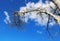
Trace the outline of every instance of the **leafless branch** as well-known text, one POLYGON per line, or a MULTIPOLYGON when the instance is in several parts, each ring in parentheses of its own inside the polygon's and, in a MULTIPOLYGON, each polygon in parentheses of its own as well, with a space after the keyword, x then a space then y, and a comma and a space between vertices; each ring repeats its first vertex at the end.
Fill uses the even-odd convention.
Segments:
MULTIPOLYGON (((37 14, 39 14, 43 20, 42 13, 46 13, 44 14, 48 15, 48 20, 46 29, 50 37, 53 38, 53 37, 49 31, 49 22, 51 15, 57 23, 60 24, 60 16, 58 15, 56 15, 43 9, 40 8, 40 7, 36 9, 30 9, 32 10, 28 9, 29 10, 25 9, 27 10, 25 11, 18 12, 20 11, 14 11, 13 18, 13 22, 16 26, 20 26, 21 22, 20 21, 20 16, 23 15, 23 18, 25 14, 31 12, 35 12, 36 10, 37 14), (16 22, 16 18, 17 16, 17 20, 16 22)), ((51 1, 56 5, 56 9, 55 10, 59 9, 60 10, 57 3, 53 0, 51 1)), ((59 14, 60 14, 60 13, 59 12, 59 14)))

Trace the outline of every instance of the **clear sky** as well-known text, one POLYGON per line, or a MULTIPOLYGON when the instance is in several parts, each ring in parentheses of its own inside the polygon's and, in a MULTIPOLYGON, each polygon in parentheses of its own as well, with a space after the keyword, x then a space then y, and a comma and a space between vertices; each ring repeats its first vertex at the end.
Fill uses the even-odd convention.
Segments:
MULTIPOLYGON (((7 11, 9 14, 10 16, 12 14, 12 10, 20 10, 20 6, 21 7, 26 5, 26 3, 31 2, 35 2, 35 3, 39 1, 40 0, 27 0, 25 3, 25 0, 0 0, 0 41, 51 41, 49 37, 47 32, 44 27, 46 26, 39 26, 41 25, 38 26, 34 24, 34 21, 30 21, 29 19, 29 23, 25 23, 25 25, 21 26, 25 28, 25 31, 18 30, 16 27, 11 27, 8 25, 4 23, 4 20, 6 16, 5 17, 4 11, 7 11)), ((60 41, 59 37, 60 39, 60 35, 57 36, 54 36, 54 37, 53 41, 60 41)), ((58 27, 59 27, 57 24, 53 26, 54 30, 59 31, 58 27)), ((53 33, 55 31, 50 32, 53 33)), ((44 0, 43 1, 44 3, 44 0)))

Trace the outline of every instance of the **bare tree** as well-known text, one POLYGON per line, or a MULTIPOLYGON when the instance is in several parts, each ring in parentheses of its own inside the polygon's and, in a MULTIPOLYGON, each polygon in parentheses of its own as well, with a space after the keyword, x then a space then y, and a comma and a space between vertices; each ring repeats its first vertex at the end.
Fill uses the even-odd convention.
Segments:
MULTIPOLYGON (((47 15, 48 15, 48 20, 47 24, 46 29, 49 35, 49 37, 50 35, 52 39, 52 36, 50 32, 49 33, 49 29, 50 29, 48 24, 49 24, 50 17, 53 17, 56 23, 57 22, 60 26, 60 0, 51 0, 51 2, 53 2, 56 8, 54 9, 50 6, 54 11, 55 13, 58 8, 58 14, 55 14, 48 11, 43 8, 38 7, 38 8, 29 9, 27 8, 21 11, 22 12, 16 11, 14 11, 13 18, 14 16, 14 21, 13 21, 16 26, 20 26, 21 22, 20 21, 20 16, 23 16, 24 17, 26 13, 33 12, 37 12, 37 14, 39 14, 43 20, 42 13, 43 13, 47 15), (16 17, 18 17, 17 20, 16 22, 16 17)), ((49 4, 50 4, 50 3, 49 2, 49 4)))

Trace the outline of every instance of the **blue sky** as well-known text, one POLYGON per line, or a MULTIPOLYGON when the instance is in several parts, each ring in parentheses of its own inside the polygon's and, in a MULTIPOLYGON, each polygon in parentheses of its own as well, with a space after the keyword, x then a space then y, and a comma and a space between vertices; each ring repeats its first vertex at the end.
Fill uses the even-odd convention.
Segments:
MULTIPOLYGON (((15 27, 11 27, 8 25, 4 23, 4 20, 6 16, 5 17, 4 11, 7 11, 9 14, 10 16, 12 14, 12 10, 18 10, 19 12, 20 8, 21 7, 26 5, 26 3, 31 2, 35 2, 35 3, 39 1, 40 0, 27 0, 27 2, 24 1, 26 0, 0 0, 0 41, 51 41, 49 38, 47 31, 43 29, 45 26, 39 26, 41 25, 38 26, 34 24, 34 21, 30 21, 29 23, 25 23, 25 25, 21 26, 26 28, 26 30, 24 31, 19 30, 15 27), (43 34, 37 33, 37 31, 41 31, 42 33, 43 34)), ((60 41, 59 37, 60 39, 60 36, 56 36, 58 37, 54 37, 53 41, 60 41)), ((52 27, 58 30, 55 31, 59 31, 58 27, 59 27, 57 24, 52 27)), ((45 0, 43 0, 43 1, 44 1, 45 0)), ((53 32, 52 31, 52 33, 53 33, 53 32)))

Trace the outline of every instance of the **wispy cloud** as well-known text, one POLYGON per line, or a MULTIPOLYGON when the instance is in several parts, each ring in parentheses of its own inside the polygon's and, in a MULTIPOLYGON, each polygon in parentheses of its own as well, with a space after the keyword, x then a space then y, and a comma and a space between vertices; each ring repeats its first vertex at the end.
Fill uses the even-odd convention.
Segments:
POLYGON ((4 21, 6 24, 11 23, 10 18, 10 16, 9 16, 7 11, 4 11, 4 13, 6 17, 4 20, 4 21))
POLYGON ((51 26, 52 26, 57 23, 54 21, 53 21, 48 24, 51 26))
POLYGON ((38 30, 37 31, 38 34, 43 34, 43 32, 38 30))
MULTIPOLYGON (((42 0, 40 0, 39 2, 35 3, 34 2, 28 2, 25 7, 22 7, 20 8, 20 13, 21 11, 24 12, 24 11, 27 11, 32 9, 37 9, 38 7, 39 9, 43 9, 47 11, 52 13, 54 12, 53 9, 55 9, 55 5, 52 2, 45 1, 45 3, 42 2, 42 0), (50 7, 50 6, 52 6, 50 7), (51 8, 51 7, 53 7, 51 8), (52 9, 52 8, 54 8, 52 9)), ((48 20, 48 15, 44 14, 43 12, 42 17, 43 17, 43 20, 40 15, 37 15, 37 12, 36 11, 34 12, 27 13, 25 14, 25 21, 27 23, 28 22, 28 19, 34 20, 35 21, 35 24, 46 25, 47 22, 48 20)), ((52 24, 50 23, 50 24, 52 24)))

